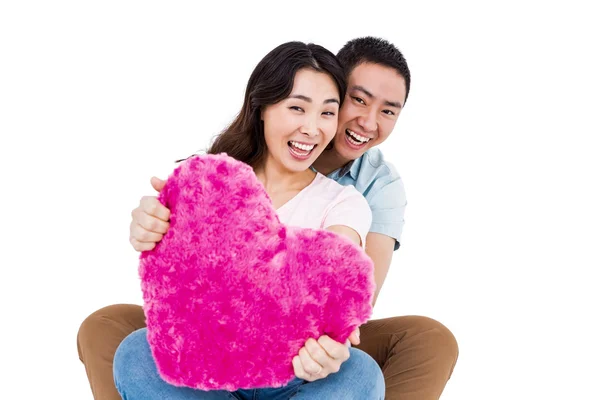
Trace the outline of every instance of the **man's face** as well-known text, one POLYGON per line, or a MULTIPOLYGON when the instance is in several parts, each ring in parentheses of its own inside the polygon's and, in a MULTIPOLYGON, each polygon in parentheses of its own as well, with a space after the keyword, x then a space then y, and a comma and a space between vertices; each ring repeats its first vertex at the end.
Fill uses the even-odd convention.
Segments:
POLYGON ((406 95, 406 87, 404 78, 393 68, 370 63, 362 63, 355 67, 348 78, 348 88, 344 102, 339 115, 338 128, 334 141, 335 151, 349 161, 358 158, 370 148, 379 144, 386 140, 392 131, 402 108, 403 108, 406 95))

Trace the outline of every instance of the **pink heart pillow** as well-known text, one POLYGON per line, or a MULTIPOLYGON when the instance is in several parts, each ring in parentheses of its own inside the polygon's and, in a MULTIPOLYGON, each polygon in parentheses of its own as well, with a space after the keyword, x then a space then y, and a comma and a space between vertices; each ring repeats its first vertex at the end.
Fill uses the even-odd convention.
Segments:
POLYGON ((206 390, 221 389, 232 391, 242 388, 281 387, 294 377, 292 359, 308 339, 326 334, 343 344, 354 329, 367 321, 372 311, 371 302, 375 287, 372 262, 362 249, 347 239, 327 231, 288 227, 280 222, 268 195, 250 167, 224 154, 191 157, 176 168, 158 197, 171 211, 170 229, 154 249, 141 254, 139 268, 150 347, 162 379, 172 384, 206 390))

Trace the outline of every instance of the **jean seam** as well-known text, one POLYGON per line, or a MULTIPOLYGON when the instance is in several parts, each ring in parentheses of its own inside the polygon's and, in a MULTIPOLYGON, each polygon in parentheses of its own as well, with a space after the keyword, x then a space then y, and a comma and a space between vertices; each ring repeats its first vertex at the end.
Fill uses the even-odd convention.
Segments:
POLYGON ((290 400, 296 397, 296 395, 297 395, 300 388, 303 384, 303 383, 301 384, 296 386, 296 390, 293 393, 289 398, 290 400))

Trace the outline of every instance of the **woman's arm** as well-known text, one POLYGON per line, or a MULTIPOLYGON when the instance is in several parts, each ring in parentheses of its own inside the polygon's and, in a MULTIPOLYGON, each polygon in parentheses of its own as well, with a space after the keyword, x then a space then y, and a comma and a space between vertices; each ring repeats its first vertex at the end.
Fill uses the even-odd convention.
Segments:
MULTIPOLYGON (((351 344, 356 345, 360 344, 359 328, 355 328, 346 344, 339 343, 324 335, 317 340, 309 339, 299 353, 293 360, 294 372, 298 378, 310 381, 321 379, 339 370, 342 363, 348 359, 350 351, 346 348, 351 344)), ((360 235, 356 230, 342 223, 352 221, 351 225, 364 230, 365 236, 371 221, 370 210, 362 195, 358 195, 334 208, 327 218, 325 223, 335 221, 330 225, 326 225, 325 230, 330 231, 348 238, 357 245, 364 247, 360 235)))
POLYGON ((348 238, 364 249, 366 240, 366 236, 371 225, 372 219, 371 210, 365 198, 352 186, 347 186, 337 197, 335 203, 331 205, 325 216, 322 224, 322 228, 339 234, 348 238))
POLYGON ((343 225, 333 225, 326 228, 326 230, 330 231, 348 238, 357 245, 362 246, 361 240, 360 236, 357 231, 347 226, 343 225))

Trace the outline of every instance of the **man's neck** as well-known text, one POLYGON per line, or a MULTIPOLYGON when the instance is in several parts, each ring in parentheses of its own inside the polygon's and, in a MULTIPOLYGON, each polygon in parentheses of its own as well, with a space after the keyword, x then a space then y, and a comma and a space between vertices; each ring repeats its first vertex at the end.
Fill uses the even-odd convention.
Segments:
POLYGON ((343 157, 333 148, 330 150, 325 150, 317 159, 313 164, 312 167, 322 174, 326 176, 332 172, 343 167, 347 164, 354 160, 349 160, 343 157))

